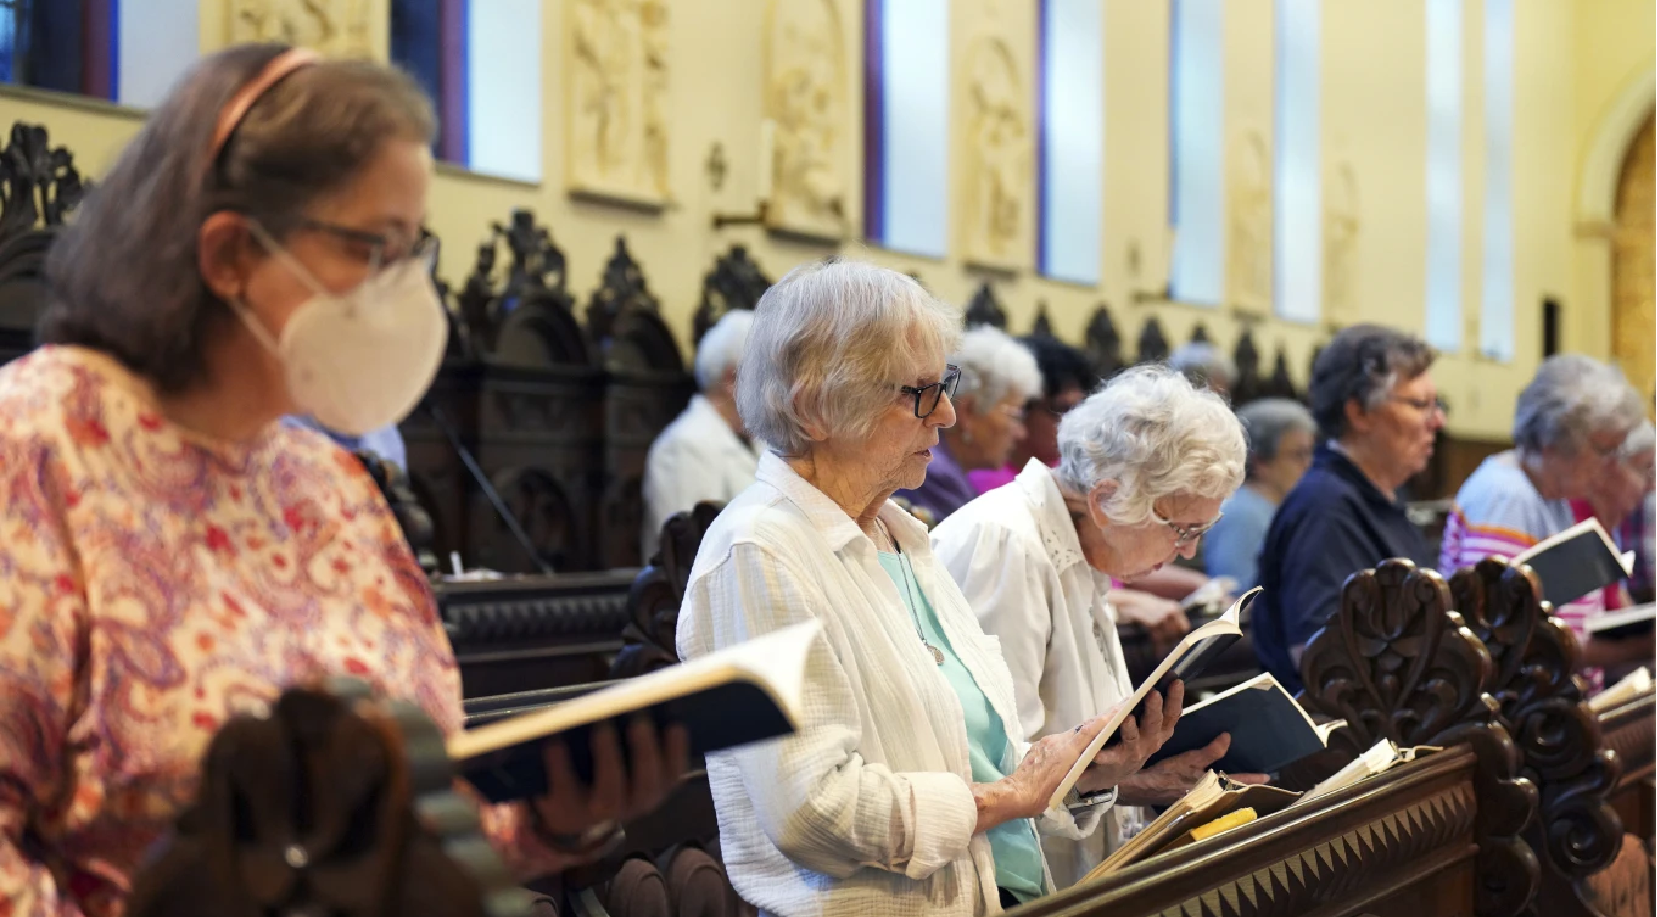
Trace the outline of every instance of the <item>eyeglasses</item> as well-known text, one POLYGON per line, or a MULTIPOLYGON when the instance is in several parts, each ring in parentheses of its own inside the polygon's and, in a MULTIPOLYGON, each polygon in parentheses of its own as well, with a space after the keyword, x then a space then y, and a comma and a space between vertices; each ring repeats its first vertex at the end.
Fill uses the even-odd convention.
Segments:
POLYGON ((403 238, 399 235, 369 231, 309 218, 302 218, 295 224, 297 229, 322 233, 342 242, 369 266, 372 273, 411 258, 434 259, 437 247, 435 236, 424 232, 411 238, 403 238))
POLYGON ((1428 398, 1410 398, 1395 396, 1388 400, 1406 405, 1423 414, 1430 414, 1435 412, 1448 416, 1448 406, 1442 397, 1428 398))
POLYGON ((924 419, 936 410, 945 394, 953 398, 961 377, 961 370, 955 365, 946 365, 944 373, 940 381, 919 387, 900 385, 896 386, 901 393, 914 396, 914 413, 917 418, 924 419))
POLYGON ((1212 520, 1206 523, 1182 525, 1174 523, 1161 515, 1153 507, 1150 514, 1154 520, 1168 527, 1175 535, 1175 547, 1181 547, 1194 543, 1199 540, 1212 529, 1223 516, 1222 512, 1212 520))

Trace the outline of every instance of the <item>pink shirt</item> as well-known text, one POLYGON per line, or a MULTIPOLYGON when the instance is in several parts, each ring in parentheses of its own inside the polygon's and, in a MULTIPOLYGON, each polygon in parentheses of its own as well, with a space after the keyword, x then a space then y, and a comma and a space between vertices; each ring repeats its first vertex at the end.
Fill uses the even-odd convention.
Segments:
MULTIPOLYGON (((354 458, 317 434, 273 423, 251 444, 231 445, 198 440, 162 418, 145 383, 102 354, 78 348, 45 347, 0 369, 0 641, 0 916, 118 916, 133 868, 193 795, 199 756, 218 727, 236 712, 258 710, 286 685, 332 672, 360 676, 389 693, 414 699, 448 731, 461 726, 459 678, 428 587, 374 484, 354 458)), ((520 828, 519 809, 486 811, 489 832, 514 865, 527 872, 555 861, 520 828)))

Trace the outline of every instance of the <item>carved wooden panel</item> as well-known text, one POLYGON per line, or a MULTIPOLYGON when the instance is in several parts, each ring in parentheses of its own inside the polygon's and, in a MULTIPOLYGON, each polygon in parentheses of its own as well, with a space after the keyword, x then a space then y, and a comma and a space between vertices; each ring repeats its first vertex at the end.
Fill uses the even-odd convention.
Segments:
POLYGON ((771 193, 765 213, 766 226, 774 229, 825 240, 839 240, 846 229, 845 202, 849 186, 847 146, 850 131, 845 27, 837 0, 772 0, 767 6, 764 113, 774 126, 771 193))
POLYGON ((1036 314, 1033 320, 1030 335, 1035 336, 1040 336, 1056 338, 1052 325, 1046 300, 1040 300, 1037 304, 1036 314))
POLYGON ((701 540, 723 507, 720 503, 701 502, 690 511, 675 513, 664 524, 655 554, 634 582, 627 599, 629 623, 623 633, 624 646, 615 661, 612 671, 613 678, 631 677, 677 663, 676 636, 677 618, 701 540))
POLYGON ((964 325, 969 328, 981 325, 988 325, 1005 330, 1007 325, 1007 317, 1005 309, 996 294, 991 282, 985 281, 977 288, 968 302, 964 316, 964 325))
POLYGON ((1170 344, 1160 321, 1155 315, 1148 315, 1142 328, 1137 343, 1137 361, 1141 363, 1166 361, 1170 353, 1170 344))
POLYGON ((1244 325, 1239 334, 1232 353, 1232 359, 1237 371, 1237 377, 1232 386, 1232 399, 1234 405, 1241 406, 1262 397, 1264 384, 1260 371, 1260 353, 1255 342, 1252 325, 1244 325))
POLYGON ((1402 746, 1471 744, 1487 777, 1481 781, 1479 873, 1479 914, 1516 914, 1533 898, 1539 879, 1538 860, 1528 844, 1519 836, 1537 806, 1537 787, 1519 775, 1519 752, 1501 722, 1498 704, 1485 690, 1494 668, 1489 652, 1449 609, 1449 590, 1435 570, 1419 569, 1408 560, 1394 559, 1350 576, 1342 590, 1339 609, 1307 645, 1300 667, 1305 687, 1300 699, 1307 709, 1348 723, 1330 737, 1330 751, 1349 760, 1385 737, 1402 746))
POLYGON ((753 311, 766 290, 771 286, 772 280, 754 260, 743 245, 733 244, 727 253, 719 257, 703 280, 701 298, 692 320, 692 345, 698 345, 706 332, 728 312, 735 310, 753 311))
POLYGON ((1085 334, 1085 350, 1099 379, 1109 379, 1123 368, 1122 339, 1106 305, 1101 303, 1090 318, 1085 334))
POLYGON ((68 214, 79 204, 90 185, 82 180, 69 149, 52 146, 45 126, 13 122, 6 146, 0 150, 0 364, 15 358, 32 349, 34 328, 44 304, 45 292, 43 271, 47 250, 68 214))
POLYGON ((568 187, 575 193, 658 207, 670 198, 669 150, 671 139, 669 110, 671 90, 669 5, 661 0, 573 0, 567 3, 565 81, 567 88, 565 127, 568 187))
POLYGON ((1521 773, 1537 785, 1541 796, 1538 817, 1527 834, 1552 867, 1542 890, 1552 912, 1560 912, 1567 902, 1579 898, 1574 885, 1612 863, 1622 848, 1623 827, 1608 798, 1620 771, 1616 757, 1603 743, 1596 713, 1585 703, 1582 687, 1575 675, 1578 659, 1575 640, 1568 628, 1549 615, 1532 572, 1491 557, 1453 574, 1449 588, 1469 629, 1486 644, 1494 663, 1488 688, 1500 704, 1503 718, 1521 753, 1521 773))
POLYGON ((1263 396, 1300 399, 1301 395, 1295 386, 1289 371, 1287 353, 1280 342, 1276 349, 1272 371, 1264 386, 1263 396))

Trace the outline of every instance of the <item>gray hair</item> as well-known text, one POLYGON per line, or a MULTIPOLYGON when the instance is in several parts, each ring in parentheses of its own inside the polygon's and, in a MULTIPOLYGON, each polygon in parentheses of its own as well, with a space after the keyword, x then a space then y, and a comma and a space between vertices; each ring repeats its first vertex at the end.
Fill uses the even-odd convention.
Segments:
POLYGON ((1378 325, 1360 324, 1342 329, 1318 355, 1313 367, 1309 388, 1311 412, 1324 438, 1339 439, 1347 430, 1346 405, 1355 400, 1366 410, 1374 410, 1386 401, 1395 384, 1418 377, 1430 368, 1437 355, 1425 341, 1410 333, 1378 325))
POLYGON ((1644 420, 1645 408, 1643 401, 1618 368, 1581 354, 1560 354, 1545 359, 1517 398, 1512 439, 1520 449, 1534 451, 1555 451, 1565 455, 1575 455, 1590 436, 1598 431, 1613 430, 1625 436, 1644 420))
POLYGON ((974 400, 975 412, 981 414, 998 404, 1010 394, 1017 395, 1020 401, 1039 396, 1042 392, 1042 375, 1033 354, 1018 340, 992 326, 985 325, 972 328, 965 332, 950 359, 962 372, 955 397, 957 404, 971 395, 974 400))
POLYGON ((1200 385, 1210 384, 1214 380, 1219 379, 1227 387, 1236 379, 1237 371, 1234 362, 1219 349, 1206 342, 1194 341, 1177 348, 1168 358, 1168 363, 1171 368, 1183 374, 1195 384, 1200 385))
POLYGON ((1237 417, 1247 436, 1249 462, 1251 469, 1256 463, 1270 461, 1275 458, 1283 435, 1300 429, 1315 436, 1317 425, 1308 409, 1299 402, 1284 398, 1266 398, 1251 402, 1238 410, 1237 417))
POLYGON ((717 385, 727 372, 739 366, 748 335, 753 322, 753 312, 748 310, 731 310, 720 318, 703 336, 698 344, 694 360, 694 376, 701 392, 707 392, 717 385))
POLYGON ((234 319, 229 307, 208 288, 200 273, 198 239, 201 224, 213 213, 234 210, 254 219, 280 241, 297 226, 312 203, 354 181, 390 139, 430 143, 436 126, 430 102, 410 77, 396 69, 368 61, 322 60, 294 70, 257 98, 216 156, 212 143, 222 109, 287 46, 261 44, 234 46, 203 58, 173 87, 50 248, 45 268, 50 298, 38 331, 41 343, 77 344, 108 353, 164 393, 179 392, 206 380, 206 344, 234 319))
POLYGON ((1101 506, 1109 519, 1124 525, 1136 525, 1151 519, 1154 501, 1174 494, 1221 500, 1231 495, 1244 481, 1247 448, 1241 424, 1222 398, 1208 389, 1198 389, 1182 374, 1157 363, 1126 369, 1065 415, 1056 434, 1061 461, 1056 474, 1062 487, 1083 495, 1105 480, 1119 485, 1101 506))
POLYGON ((902 273, 862 262, 832 258, 798 266, 765 292, 758 303, 737 378, 736 397, 738 411, 748 432, 785 456, 805 455, 812 442, 806 431, 807 424, 821 425, 830 437, 867 438, 882 411, 893 402, 896 384, 912 384, 918 375, 941 370, 945 355, 954 350, 961 336, 961 312, 927 293, 914 279, 902 273), (920 361, 936 358, 938 366, 924 366, 920 361))

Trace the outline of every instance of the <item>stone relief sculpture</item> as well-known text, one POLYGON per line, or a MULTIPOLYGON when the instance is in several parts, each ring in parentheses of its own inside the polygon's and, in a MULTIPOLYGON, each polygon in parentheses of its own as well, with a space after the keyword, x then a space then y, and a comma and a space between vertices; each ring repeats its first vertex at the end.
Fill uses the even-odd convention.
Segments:
POLYGON ((764 105, 765 116, 775 124, 775 146, 772 152, 772 189, 765 222, 772 228, 835 239, 844 235, 843 207, 847 183, 843 148, 847 108, 846 63, 842 22, 834 0, 772 0, 769 8, 767 38, 767 68, 764 105))
POLYGON ((383 49, 375 47, 375 13, 383 18, 387 15, 384 1, 371 0, 231 0, 228 43, 263 42, 279 42, 307 47, 331 56, 384 58, 383 49))
POLYGON ((1352 162, 1342 159, 1331 168, 1324 198, 1323 239, 1323 295, 1324 317, 1336 325, 1349 325, 1359 320, 1359 304, 1356 300, 1357 245, 1361 224, 1357 180, 1352 162))
POLYGON ((976 43, 967 60, 967 134, 963 148, 966 156, 963 254, 968 261, 997 266, 1017 266, 1026 259, 1030 201, 1030 163, 1032 158, 1031 101, 1008 44, 998 37, 984 37, 976 43))
POLYGON ((670 143, 667 108, 669 91, 667 5, 661 0, 575 0, 568 4, 566 73, 569 95, 566 118, 568 185, 571 191, 647 204, 664 204, 669 196, 668 150, 670 143))
POLYGON ((1259 130, 1251 128, 1240 133, 1232 143, 1230 173, 1229 228, 1227 278, 1232 302, 1247 309, 1269 311, 1273 296, 1273 212, 1271 159, 1266 140, 1259 130))

